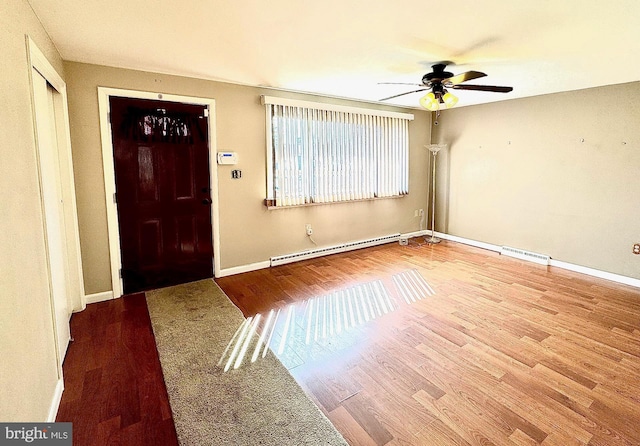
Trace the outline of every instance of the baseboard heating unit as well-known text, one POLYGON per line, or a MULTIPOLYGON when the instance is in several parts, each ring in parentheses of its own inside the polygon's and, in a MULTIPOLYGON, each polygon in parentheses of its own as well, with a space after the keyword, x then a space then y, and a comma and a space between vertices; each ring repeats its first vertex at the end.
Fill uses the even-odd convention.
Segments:
POLYGON ((502 246, 500 249, 500 254, 520 259, 529 261, 543 265, 550 265, 550 256, 532 252, 512 247, 502 246))
POLYGON ((400 237, 400 233, 363 240, 350 242, 332 246, 320 248, 284 255, 271 257, 270 260, 271 266, 276 266, 295 262, 327 255, 369 247, 398 241, 400 237))

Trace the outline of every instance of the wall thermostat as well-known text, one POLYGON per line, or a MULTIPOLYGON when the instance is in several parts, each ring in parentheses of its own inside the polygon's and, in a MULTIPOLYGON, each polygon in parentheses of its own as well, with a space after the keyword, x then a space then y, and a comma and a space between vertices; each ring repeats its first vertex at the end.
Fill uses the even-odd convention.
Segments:
POLYGON ((218 164, 223 165, 233 165, 237 164, 238 160, 238 156, 236 152, 218 152, 217 155, 217 160, 218 164))

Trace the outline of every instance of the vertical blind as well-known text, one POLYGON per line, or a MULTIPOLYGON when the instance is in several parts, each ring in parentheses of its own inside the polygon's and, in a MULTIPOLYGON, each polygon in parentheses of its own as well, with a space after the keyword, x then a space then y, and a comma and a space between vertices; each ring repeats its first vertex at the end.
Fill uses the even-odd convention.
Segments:
POLYGON ((267 204, 277 207, 401 196, 408 193, 409 152, 408 122, 414 115, 343 107, 329 107, 325 104, 318 104, 299 101, 281 100, 263 97, 267 113, 268 179, 267 204))

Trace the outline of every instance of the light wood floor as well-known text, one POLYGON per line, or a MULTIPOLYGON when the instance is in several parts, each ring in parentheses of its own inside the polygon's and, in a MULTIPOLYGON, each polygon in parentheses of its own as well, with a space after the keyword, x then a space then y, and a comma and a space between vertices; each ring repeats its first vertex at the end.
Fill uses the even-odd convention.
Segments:
POLYGON ((640 445, 640 289, 500 256, 495 253, 446 241, 439 245, 403 246, 391 244, 223 278, 216 281, 247 316, 260 313, 380 279, 396 304, 396 310, 360 326, 351 341, 307 357, 290 371, 351 445, 609 445, 640 445), (436 294, 408 304, 392 278, 415 269, 433 289, 436 294))

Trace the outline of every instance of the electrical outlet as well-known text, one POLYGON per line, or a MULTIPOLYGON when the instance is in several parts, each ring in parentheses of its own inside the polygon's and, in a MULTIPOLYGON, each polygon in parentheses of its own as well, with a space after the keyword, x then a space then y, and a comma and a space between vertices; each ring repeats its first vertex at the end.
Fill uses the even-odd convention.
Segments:
POLYGON ((310 224, 306 224, 305 226, 306 234, 309 236, 311 236, 313 233, 312 225, 310 224))
POLYGON ((637 243, 633 245, 633 253, 637 255, 640 255, 640 243, 637 243))
POLYGON ((415 210, 414 213, 414 217, 418 217, 419 215, 419 210, 415 210))

